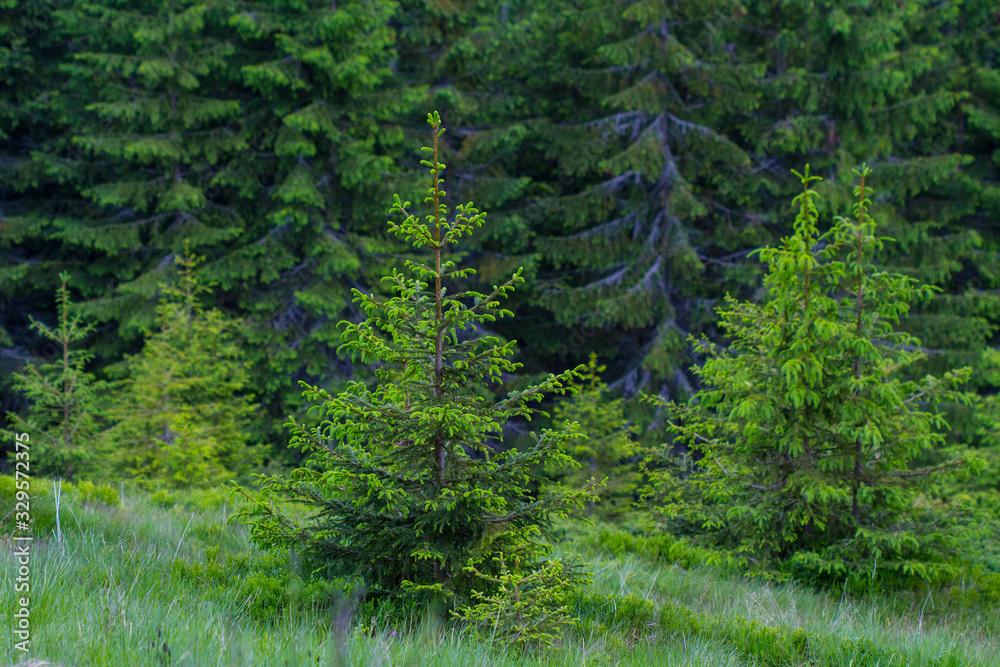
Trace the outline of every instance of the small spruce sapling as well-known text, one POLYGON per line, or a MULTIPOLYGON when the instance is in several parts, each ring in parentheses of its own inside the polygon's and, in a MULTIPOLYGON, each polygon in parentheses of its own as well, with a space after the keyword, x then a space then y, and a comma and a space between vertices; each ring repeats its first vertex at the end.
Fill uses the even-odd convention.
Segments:
POLYGON ((591 478, 605 479, 605 486, 600 493, 600 503, 591 502, 587 512, 592 516, 596 511, 603 519, 620 518, 632 505, 638 482, 637 464, 631 460, 639 451, 633 439, 637 430, 625 417, 622 397, 611 397, 600 376, 607 368, 598 364, 596 354, 592 354, 580 380, 570 384, 574 394, 560 401, 553 411, 554 422, 577 421, 586 439, 574 440, 568 452, 579 465, 549 471, 549 475, 558 482, 571 488, 586 485, 591 478))
POLYGON ((878 269, 873 258, 886 239, 876 236, 876 224, 870 213, 869 169, 861 168, 853 219, 837 218, 829 232, 818 234, 816 199, 808 169, 801 178, 803 191, 793 202, 799 208, 793 236, 758 252, 768 271, 764 282, 768 297, 760 304, 729 299, 719 311, 721 328, 730 341, 727 348, 699 339, 695 349, 707 359, 697 372, 704 388, 686 405, 664 404, 670 417, 669 432, 676 440, 701 454, 687 477, 679 474, 666 446, 655 459, 667 465, 655 472, 651 489, 667 519, 738 561, 779 576, 794 572, 801 577, 862 588, 888 580, 904 585, 952 574, 961 545, 963 500, 940 493, 952 470, 971 461, 963 449, 946 451, 943 431, 949 426, 932 406, 943 401, 969 402, 970 397, 957 389, 969 375, 967 369, 915 380, 902 372, 925 355, 914 336, 895 330, 915 300, 931 298, 934 289, 905 276, 878 269), (942 465, 915 468, 914 459, 930 450, 946 457, 942 465))
MULTIPOLYGON (((485 215, 469 204, 457 206, 451 219, 443 198, 438 139, 443 133, 437 113, 432 113, 433 146, 425 149, 431 159, 421 161, 431 172, 426 223, 409 213, 410 204, 395 196, 391 211, 403 220, 389 223, 390 230, 424 252, 426 263, 407 260, 408 274, 395 270, 383 279, 395 294, 386 301, 354 289, 354 300, 368 315, 361 323, 346 323, 342 348, 356 361, 375 364, 381 382, 373 388, 354 380, 337 396, 303 382, 304 394, 323 421, 310 428, 291 419, 292 444, 310 455, 305 465, 284 476, 263 477, 259 495, 238 489, 250 502, 242 512, 258 545, 293 547, 331 575, 361 576, 370 598, 383 597, 410 603, 450 601, 456 608, 472 600, 473 590, 492 596, 502 572, 499 554, 525 574, 544 570, 548 548, 541 531, 551 518, 579 510, 592 496, 596 481, 577 489, 532 496, 528 485, 541 481, 533 471, 571 464, 564 445, 581 436, 574 425, 541 431, 524 451, 501 449, 505 425, 514 418, 529 419, 539 411, 531 406, 548 394, 562 393, 578 371, 551 375, 541 383, 494 399, 495 386, 521 366, 511 360, 515 344, 482 333, 485 325, 512 314, 500 304, 522 279, 520 269, 506 282, 487 293, 451 290, 474 270, 458 267, 446 253, 484 223, 485 215), (292 517, 278 502, 291 500, 312 510, 303 520, 292 517)), ((575 568, 567 566, 560 585, 570 585, 575 568)))
POLYGON ((84 351, 72 348, 95 329, 78 314, 72 314, 72 304, 68 288, 69 274, 64 272, 60 274, 61 286, 56 295, 58 314, 57 326, 52 328, 32 318, 31 327, 56 346, 58 357, 40 365, 29 363, 24 372, 14 374, 13 388, 24 393, 30 405, 26 416, 9 412, 8 417, 13 427, 10 434, 24 432, 30 436, 32 470, 36 473, 46 473, 72 479, 98 474, 108 468, 101 433, 106 428, 99 409, 99 395, 108 385, 84 369, 93 356, 84 351))
POLYGON ((204 308, 200 296, 212 290, 199 282, 194 270, 203 258, 191 255, 185 244, 185 253, 175 259, 179 267, 179 286, 161 285, 161 299, 157 309, 157 330, 150 335, 140 353, 129 356, 110 371, 120 379, 106 414, 117 422, 107 435, 115 446, 123 471, 150 482, 164 482, 176 486, 205 486, 249 471, 259 460, 258 450, 249 443, 248 420, 256 410, 247 392, 247 364, 236 333, 237 324, 215 309, 204 308))
POLYGON ((475 604, 463 606, 453 615, 460 621, 479 630, 492 643, 503 649, 514 648, 520 650, 549 648, 562 632, 576 622, 569 614, 567 601, 570 590, 566 583, 566 574, 562 560, 554 560, 526 572, 516 556, 510 567, 504 555, 500 554, 492 559, 499 565, 499 572, 493 575, 482 572, 473 566, 469 569, 484 582, 493 585, 494 593, 485 594, 473 588, 472 594, 475 604))

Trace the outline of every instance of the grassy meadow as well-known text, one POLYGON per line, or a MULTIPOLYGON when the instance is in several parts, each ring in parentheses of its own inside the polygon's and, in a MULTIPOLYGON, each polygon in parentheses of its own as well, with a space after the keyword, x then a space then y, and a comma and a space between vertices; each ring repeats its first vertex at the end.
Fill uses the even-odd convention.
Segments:
MULTIPOLYGON (((417 613, 404 621, 371 604, 352 604, 349 584, 313 580, 285 552, 262 552, 250 543, 246 527, 232 521, 232 502, 223 491, 176 493, 66 487, 60 504, 58 540, 52 491, 36 480, 33 508, 35 542, 31 555, 31 645, 27 655, 15 649, 15 638, 7 631, 0 646, 2 664, 160 666, 255 665, 418 665, 422 667, 460 665, 706 665, 736 667, 795 665, 866 666, 1000 666, 1000 608, 984 598, 978 581, 959 581, 947 589, 869 599, 740 577, 671 557, 654 542, 609 526, 563 523, 553 534, 556 554, 583 554, 594 582, 570 602, 579 622, 551 651, 521 653, 455 624, 433 622, 417 613)), ((17 564, 8 545, 3 562, 2 607, 7 627, 12 628, 17 564)), ((7 516, 3 534, 12 534, 7 516)))

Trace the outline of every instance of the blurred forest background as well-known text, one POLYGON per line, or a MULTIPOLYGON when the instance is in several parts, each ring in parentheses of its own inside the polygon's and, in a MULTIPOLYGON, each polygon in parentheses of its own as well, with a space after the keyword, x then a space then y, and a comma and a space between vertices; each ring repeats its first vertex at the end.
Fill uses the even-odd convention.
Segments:
MULTIPOLYGON (((993 394, 988 350, 1000 320, 1000 225, 1000 15, 994 2, 873 1, 688 2, 383 0, 148 0, 5 0, 0 8, 0 413, 24 413, 31 402, 12 383, 25 364, 62 360, 62 346, 31 328, 31 318, 55 327, 63 272, 74 308, 95 331, 73 343, 96 381, 162 379, 156 368, 139 369, 153 341, 174 338, 161 285, 180 285, 175 259, 187 252, 205 259, 193 269, 207 325, 230 331, 231 393, 255 406, 240 437, 260 446, 263 462, 290 463, 283 421, 304 409, 299 380, 334 389, 364 370, 337 356, 339 320, 360 320, 348 289, 380 290, 378 279, 409 250, 384 227, 390 195, 424 192, 418 161, 427 109, 439 109, 448 132, 442 150, 450 202, 474 200, 491 222, 464 255, 486 287, 524 266, 527 284, 514 295, 515 321, 496 322, 494 334, 517 340, 528 380, 599 357, 610 392, 626 399, 631 422, 648 439, 659 439, 657 411, 632 400, 640 391, 679 401, 697 391, 689 334, 716 336, 714 308, 722 296, 760 298, 761 264, 746 255, 790 232, 798 180, 789 172, 808 163, 820 177, 821 216, 849 210, 853 169, 865 161, 873 168, 874 214, 897 242, 887 247, 882 265, 941 288, 942 294, 904 321, 930 353, 920 373, 970 365, 972 389, 993 394)), ((987 437, 968 409, 951 415, 956 439, 978 446, 987 437)))

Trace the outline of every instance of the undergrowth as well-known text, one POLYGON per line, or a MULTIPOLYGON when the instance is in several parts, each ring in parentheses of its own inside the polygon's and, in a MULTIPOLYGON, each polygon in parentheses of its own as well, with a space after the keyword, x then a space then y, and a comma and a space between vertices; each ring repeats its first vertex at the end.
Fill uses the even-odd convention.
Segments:
MULTIPOLYGON (((62 541, 38 518, 31 564, 31 657, 63 665, 580 665, 864 666, 917 665, 944 667, 1000 665, 1000 615, 989 573, 983 570, 945 588, 855 599, 844 593, 820 593, 798 585, 745 578, 704 565, 699 552, 670 537, 646 537, 619 528, 562 523, 556 529, 556 556, 584 555, 593 583, 565 601, 569 615, 580 618, 554 641, 554 650, 504 650, 480 629, 415 613, 402 621, 391 605, 360 602, 357 581, 316 577, 293 552, 257 550, 249 543, 245 527, 230 520, 234 509, 223 492, 116 492, 117 503, 77 489, 65 492, 61 506, 62 541)), ((4 620, 11 628, 16 564, 7 557, 0 586, 4 620)), ((7 664, 23 658, 7 632, 0 653, 7 664)))

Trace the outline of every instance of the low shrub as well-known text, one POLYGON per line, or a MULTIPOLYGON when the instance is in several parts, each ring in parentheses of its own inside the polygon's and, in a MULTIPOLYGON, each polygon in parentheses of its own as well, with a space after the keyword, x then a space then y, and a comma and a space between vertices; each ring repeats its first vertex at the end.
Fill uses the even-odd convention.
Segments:
MULTIPOLYGON (((53 491, 53 480, 46 478, 32 478, 28 480, 18 480, 13 476, 0 474, 0 533, 11 534, 18 530, 18 514, 25 513, 29 517, 27 522, 33 535, 37 538, 46 536, 56 530, 56 506, 53 491)), ((120 503, 119 494, 107 484, 97 485, 86 480, 76 483, 63 481, 61 485, 60 505, 62 509, 60 520, 62 532, 75 529, 77 525, 75 521, 67 521, 74 506, 86 503, 116 506, 120 503)))
POLYGON ((651 601, 633 594, 625 596, 609 594, 580 594, 573 598, 573 610, 582 619, 596 621, 609 630, 621 632, 633 636, 641 635, 655 627, 656 605, 651 601))
POLYGON ((165 509, 169 509, 179 504, 180 504, 180 494, 166 490, 158 490, 149 494, 148 501, 155 506, 165 509))
POLYGON ((301 609, 322 610, 332 608, 338 600, 346 599, 353 590, 352 583, 344 580, 328 580, 299 569, 287 551, 279 549, 223 555, 219 546, 208 547, 202 560, 175 559, 171 565, 171 577, 208 589, 210 595, 225 605, 232 605, 236 614, 264 623, 279 623, 287 609, 301 609))
POLYGON ((38 536, 54 531, 56 527, 56 518, 55 505, 52 495, 51 481, 47 479, 15 480, 14 476, 0 475, 0 530, 5 536, 14 533, 18 528, 18 514, 28 514, 27 522, 33 535, 38 536))
POLYGON ((224 504, 233 505, 229 490, 225 486, 206 488, 195 488, 182 490, 166 489, 160 489, 148 494, 148 501, 155 506, 167 509, 177 506, 184 508, 187 512, 206 512, 220 510, 224 504))
POLYGON ((63 488, 73 497, 84 503, 99 503, 110 506, 116 506, 120 504, 120 493, 107 484, 96 485, 89 481, 82 481, 77 484, 66 483, 63 488))
POLYGON ((1000 606, 1000 573, 989 571, 980 566, 965 567, 954 583, 947 590, 948 597, 953 601, 961 605, 969 607, 984 606, 1000 606))
POLYGON ((677 538, 665 533, 649 535, 636 535, 616 527, 602 527, 596 534, 585 537, 582 542, 591 549, 603 550, 616 557, 631 554, 637 555, 655 563, 660 563, 690 568, 706 565, 728 570, 730 559, 723 553, 692 545, 686 540, 677 538))
POLYGON ((279 577, 259 571, 249 573, 240 583, 235 592, 235 598, 245 614, 258 621, 274 620, 282 618, 288 601, 288 587, 287 577, 279 577))

